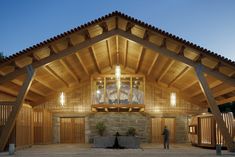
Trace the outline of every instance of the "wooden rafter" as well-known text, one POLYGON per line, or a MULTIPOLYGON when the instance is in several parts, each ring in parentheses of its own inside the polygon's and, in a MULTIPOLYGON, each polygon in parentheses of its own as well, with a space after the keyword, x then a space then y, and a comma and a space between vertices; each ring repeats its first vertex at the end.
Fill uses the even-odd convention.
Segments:
MULTIPOLYGON (((52 54, 49 56, 38 61, 35 61, 31 64, 35 69, 51 62, 57 59, 59 59, 71 54, 72 54, 95 43, 105 40, 110 37, 114 35, 118 35, 128 39, 129 40, 136 42, 142 45, 146 48, 150 49, 163 55, 173 59, 184 63, 191 67, 196 67, 199 63, 196 62, 184 56, 182 56, 165 48, 162 48, 155 44, 138 37, 122 30, 116 29, 112 30, 104 33, 93 38, 88 39, 81 43, 77 44, 74 46, 61 51, 61 52, 56 54, 52 54)), ((228 76, 217 71, 211 69, 207 67, 203 66, 204 70, 204 72, 212 76, 233 86, 235 86, 235 82, 234 78, 228 77, 228 76)), ((26 72, 26 68, 22 67, 2 77, 0 77, 0 84, 13 79, 18 76, 26 72)))
POLYGON ((218 105, 225 104, 225 103, 234 102, 235 100, 235 96, 232 97, 218 101, 217 100, 218 105))
POLYGON ((141 47, 141 49, 138 59, 135 71, 135 73, 138 73, 140 69, 140 67, 143 61, 143 57, 145 54, 146 49, 143 47, 141 47))
POLYGON ((191 70, 191 68, 187 66, 187 67, 184 68, 174 79, 170 82, 168 86, 171 86, 183 77, 187 72, 191 70))
POLYGON ((83 69, 88 76, 90 75, 88 70, 80 56, 79 53, 75 53, 76 56, 78 60, 82 66, 83 69))
POLYGON ((149 76, 157 60, 159 56, 159 53, 156 53, 152 63, 151 64, 147 73, 148 77, 149 76))
POLYGON ((220 111, 214 98, 208 84, 207 83, 206 79, 203 74, 203 69, 201 65, 198 65, 195 69, 197 77, 198 77, 199 83, 205 97, 211 110, 213 115, 214 115, 216 121, 219 129, 220 129, 222 135, 225 140, 227 148, 231 151, 235 151, 235 144, 233 143, 233 139, 230 134, 227 128, 222 116, 221 115, 220 111))
POLYGON ((38 82, 49 89, 53 91, 56 91, 55 88, 45 81, 43 81, 40 79, 36 77, 35 76, 34 81, 37 81, 38 82))
POLYGON ((106 40, 106 44, 107 50, 109 61, 109 62, 111 69, 113 65, 111 55, 110 49, 110 45, 109 40, 106 40))
MULTIPOLYGON (((222 95, 227 94, 227 93, 235 91, 235 87, 227 87, 229 88, 221 89, 218 91, 213 91, 213 88, 212 91, 214 97, 218 97, 222 95)), ((198 96, 197 99, 201 102, 203 102, 205 99, 206 98, 202 95, 198 96)))
POLYGON ((3 105, 8 105, 12 106, 16 104, 15 103, 14 101, 0 101, 0 106, 3 105))
POLYGON ((163 70, 161 74, 157 80, 158 83, 165 75, 171 67, 175 62, 176 61, 172 60, 168 63, 170 64, 167 63, 167 67, 163 70))
POLYGON ((48 65, 47 64, 44 68, 48 73, 56 79, 61 82, 66 86, 69 87, 69 85, 65 80, 60 77, 62 76, 60 76, 48 65))
MULTIPOLYGON (((217 80, 215 81, 210 84, 209 85, 210 89, 211 89, 221 84, 221 81, 217 80)), ((196 96, 202 93, 202 92, 203 91, 200 90, 196 91, 196 92, 191 94, 191 98, 196 96)))
POLYGON ((94 62, 96 68, 99 74, 100 72, 101 74, 101 70, 99 65, 98 62, 95 52, 93 46, 92 46, 88 48, 94 62))
POLYGON ((194 82, 192 79, 192 82, 180 90, 183 91, 184 91, 188 89, 194 85, 198 83, 198 80, 194 80, 194 82))
MULTIPOLYGON (((77 44, 72 47, 68 47, 67 49, 63 50, 58 53, 54 53, 49 56, 38 61, 33 62, 31 65, 36 69, 49 63, 55 60, 60 59, 64 57, 74 53, 84 48, 86 48, 96 43, 106 40, 114 35, 116 35, 118 34, 118 30, 114 29, 114 30, 109 31, 95 37, 86 40, 81 43, 77 44)), ((0 78, 0 84, 4 84, 3 83, 11 80, 22 74, 26 73, 26 67, 24 67, 22 68, 16 69, 16 70, 8 74, 1 77, 0 78)))
MULTIPOLYGON (((46 96, 46 94, 42 92, 36 88, 35 88, 32 86, 31 85, 30 91, 38 95, 42 96, 46 96)), ((18 86, 22 86, 23 82, 19 81, 21 80, 15 79, 11 81, 13 82, 13 83, 18 86)))
POLYGON ((124 56, 124 67, 125 69, 127 65, 128 51, 128 40, 125 40, 125 44, 124 49, 125 47, 124 56))
POLYGON ((75 74, 69 67, 66 62, 62 59, 59 60, 59 62, 64 66, 62 67, 66 67, 65 68, 70 74, 73 78, 75 80, 78 82, 80 81, 80 77, 79 79, 75 74))
POLYGON ((18 114, 23 104, 30 87, 35 73, 34 68, 33 70, 32 66, 27 66, 27 75, 26 79, 23 84, 20 90, 15 102, 15 106, 13 106, 13 108, 2 131, 1 130, 0 141, 0 151, 3 151, 7 142, 8 139, 12 131, 18 114))
MULTIPOLYGON (((163 55, 183 63, 191 67, 195 67, 199 65, 200 64, 184 56, 180 55, 165 48, 161 48, 161 47, 155 44, 148 41, 144 40, 143 39, 131 34, 132 33, 128 33, 122 30, 117 30, 119 35, 123 37, 128 39, 129 40, 136 42, 147 48, 159 53, 163 55)), ((210 75, 222 81, 224 81, 233 86, 235 86, 235 80, 232 78, 228 76, 217 71, 215 71, 205 66, 202 66, 203 70, 205 73, 210 75)))

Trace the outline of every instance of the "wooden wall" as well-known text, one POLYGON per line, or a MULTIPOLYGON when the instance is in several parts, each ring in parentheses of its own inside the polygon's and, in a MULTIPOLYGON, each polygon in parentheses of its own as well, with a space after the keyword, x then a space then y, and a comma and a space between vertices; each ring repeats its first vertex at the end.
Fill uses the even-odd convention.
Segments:
POLYGON ((31 146, 33 143, 33 123, 32 119, 33 113, 32 107, 29 105, 23 105, 23 106, 20 111, 17 118, 16 123, 16 147, 20 147, 31 146))
POLYGON ((164 87, 162 87, 153 82, 149 81, 146 81, 145 90, 145 111, 151 114, 185 114, 183 115, 192 114, 197 114, 202 112, 204 108, 198 106, 191 103, 190 103, 182 98, 181 99, 180 92, 174 91, 175 90, 170 88, 164 87), (176 103, 177 103, 175 107, 170 106, 170 93, 172 92, 176 92, 176 103))
MULTIPOLYGON (((16 124, 12 132, 8 143, 15 143, 17 148, 25 147, 30 146, 33 144, 33 136, 32 138, 33 132, 32 115, 33 113, 32 108, 30 105, 24 104, 23 105, 20 111, 16 120, 16 124)), ((8 105, 0 105, 0 125, 1 129, 5 124, 10 113, 12 109, 12 106, 8 105)))
POLYGON ((48 101, 42 104, 35 107, 33 108, 38 109, 45 109, 49 110, 53 112, 59 112, 68 113, 73 112, 84 113, 91 112, 91 88, 90 81, 87 81, 79 86, 78 88, 68 92, 64 92, 65 96, 65 105, 63 106, 62 107, 59 101, 60 92, 57 97, 55 97, 48 101))
MULTIPOLYGON (((192 114, 197 114, 202 112, 205 108, 200 107, 196 105, 190 103, 181 98, 180 94, 179 92, 178 94, 176 90, 177 98, 177 103, 175 107, 171 107, 170 104, 170 94, 173 90, 171 88, 161 87, 152 81, 147 80, 146 82, 145 89, 145 110, 147 113, 154 114, 185 114, 183 115, 192 114)), ((89 81, 85 83, 84 83, 79 87, 76 89, 66 92, 65 95, 66 101, 64 106, 62 107, 59 102, 59 93, 58 96, 40 105, 36 106, 36 108, 47 109, 53 112, 65 112, 69 113, 70 112, 87 113, 91 112, 91 86, 89 81)))
POLYGON ((175 131, 176 133, 175 126, 175 118, 152 118, 152 126, 151 124, 152 131, 151 129, 152 135, 152 142, 155 143, 162 143, 163 141, 163 137, 162 135, 164 127, 167 126, 168 129, 170 133, 169 139, 170 137, 170 142, 173 143, 175 142, 175 131))
POLYGON ((60 142, 63 143, 85 143, 85 122, 84 118, 61 118, 60 121, 60 142))
POLYGON ((52 113, 47 110, 43 109, 34 109, 33 117, 34 135, 34 144, 48 144, 52 143, 52 113))

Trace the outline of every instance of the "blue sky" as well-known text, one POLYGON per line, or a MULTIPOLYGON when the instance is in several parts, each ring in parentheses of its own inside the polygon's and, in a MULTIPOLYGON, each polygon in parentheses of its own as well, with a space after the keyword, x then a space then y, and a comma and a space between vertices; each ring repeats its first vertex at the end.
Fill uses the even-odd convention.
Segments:
POLYGON ((87 1, 72 0, 0 0, 0 52, 3 52, 7 56, 56 35, 94 19, 116 10, 120 11, 136 18, 160 28, 213 51, 235 61, 235 0, 144 0, 85 0, 87 1))

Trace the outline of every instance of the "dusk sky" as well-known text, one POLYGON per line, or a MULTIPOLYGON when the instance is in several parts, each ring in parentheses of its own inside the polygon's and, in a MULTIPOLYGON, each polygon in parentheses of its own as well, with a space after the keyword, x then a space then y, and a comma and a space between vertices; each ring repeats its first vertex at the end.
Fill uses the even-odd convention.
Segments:
POLYGON ((92 0, 81 1, 77 0, 0 0, 0 52, 3 52, 7 56, 54 36, 104 15, 117 10, 176 35, 224 56, 235 61, 235 0, 144 0, 92 0))

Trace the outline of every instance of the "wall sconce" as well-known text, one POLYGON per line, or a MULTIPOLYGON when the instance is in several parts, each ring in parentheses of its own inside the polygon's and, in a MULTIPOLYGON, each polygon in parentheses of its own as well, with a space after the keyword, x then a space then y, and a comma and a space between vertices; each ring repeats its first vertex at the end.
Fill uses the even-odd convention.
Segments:
POLYGON ((65 97, 63 92, 61 92, 60 99, 61 106, 64 106, 65 102, 65 97))
POLYGON ((176 94, 177 93, 174 92, 170 93, 170 105, 173 107, 177 106, 176 105, 176 94))

